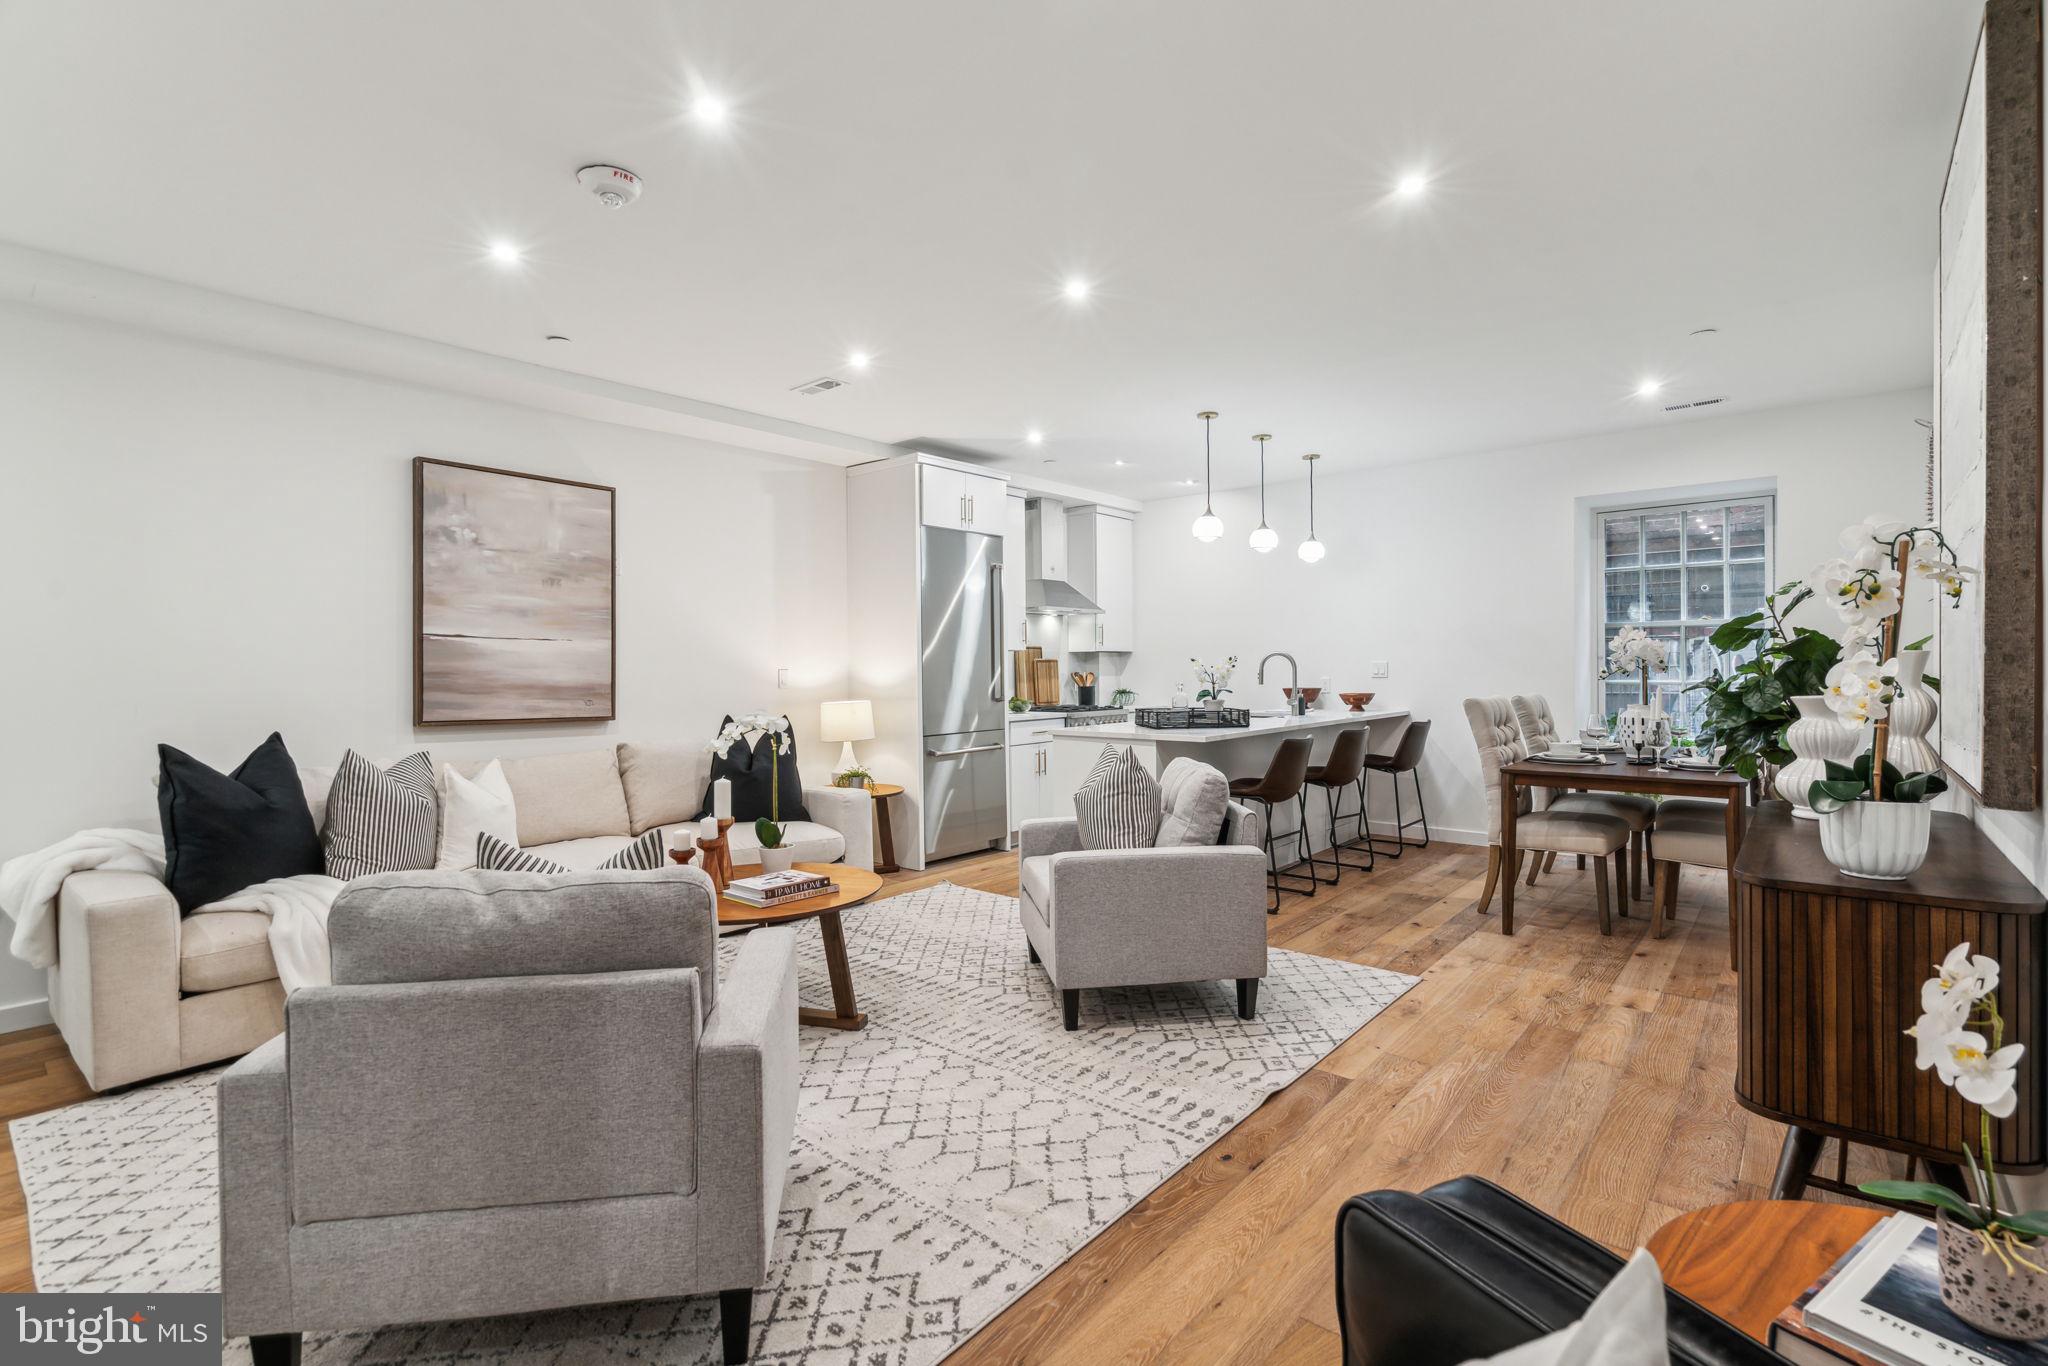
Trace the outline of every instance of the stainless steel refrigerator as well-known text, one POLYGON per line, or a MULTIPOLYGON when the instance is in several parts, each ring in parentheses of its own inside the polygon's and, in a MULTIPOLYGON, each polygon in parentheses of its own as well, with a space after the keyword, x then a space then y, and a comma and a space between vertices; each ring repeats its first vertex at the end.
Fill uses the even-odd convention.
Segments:
POLYGON ((923 714, 925 857, 937 858, 999 846, 1007 837, 1004 733, 1006 710, 1002 633, 1002 538, 968 531, 928 527, 923 529, 920 619, 923 714))

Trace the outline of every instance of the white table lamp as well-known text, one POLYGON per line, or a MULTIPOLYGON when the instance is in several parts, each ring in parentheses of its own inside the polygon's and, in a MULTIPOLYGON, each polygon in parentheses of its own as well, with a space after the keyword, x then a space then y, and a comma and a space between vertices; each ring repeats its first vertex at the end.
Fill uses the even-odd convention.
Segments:
POLYGON ((821 703, 820 739, 826 742, 840 741, 843 747, 836 773, 842 773, 858 765, 852 742, 873 739, 875 735, 872 704, 868 699, 828 701, 821 703))

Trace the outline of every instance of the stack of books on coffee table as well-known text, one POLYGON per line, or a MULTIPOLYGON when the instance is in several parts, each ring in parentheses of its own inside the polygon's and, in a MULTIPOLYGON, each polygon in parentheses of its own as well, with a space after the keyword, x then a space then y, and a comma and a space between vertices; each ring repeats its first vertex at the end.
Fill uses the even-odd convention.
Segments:
POLYGON ((2048 1350, 2042 1343, 1990 1338, 1951 1314, 1941 1299, 1935 1224, 1903 1211, 1878 1224, 1771 1325, 1768 1345, 1787 1360, 1805 1366, 1949 1366, 2045 1366, 2048 1350))
POLYGON ((830 891, 835 884, 826 875, 795 870, 736 878, 728 884, 725 893, 727 899, 758 907, 769 907, 830 891))

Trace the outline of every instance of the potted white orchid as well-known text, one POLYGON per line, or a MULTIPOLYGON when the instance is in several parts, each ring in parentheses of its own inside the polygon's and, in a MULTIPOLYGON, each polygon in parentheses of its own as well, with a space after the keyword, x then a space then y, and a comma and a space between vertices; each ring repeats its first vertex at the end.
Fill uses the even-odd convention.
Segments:
POLYGON ((1197 700, 1205 709, 1214 710, 1221 707, 1225 696, 1231 691, 1229 684, 1238 661, 1236 656, 1230 656, 1221 664, 1205 663, 1191 658, 1197 677, 1204 685, 1197 694, 1197 700))
POLYGON ((770 781, 770 816, 755 820, 755 830, 760 849, 763 874, 787 871, 794 860, 794 850, 783 844, 785 831, 779 823, 779 780, 780 756, 790 741, 790 726, 786 718, 763 712, 751 712, 727 724, 708 747, 714 754, 725 755, 734 743, 750 744, 749 736, 766 735, 771 752, 770 781))
POLYGON ((1849 766, 1827 761, 1824 778, 1810 784, 1808 800, 1821 821, 1821 841, 1827 856, 1844 874, 1896 881, 1911 875, 1925 860, 1932 825, 1927 803, 1947 789, 1945 779, 1936 771, 1906 772, 1887 768, 1890 708, 1900 693, 1902 679, 1918 680, 1924 671, 1924 656, 1902 666, 1898 637, 1906 576, 1931 581, 1955 606, 1975 571, 1961 565, 1938 528, 1869 518, 1841 533, 1844 555, 1821 566, 1815 575, 1819 598, 1829 604, 1837 618, 1842 657, 1826 677, 1825 703, 1846 726, 1871 729, 1871 746, 1849 766))
POLYGON ((1880 1181, 1861 1184, 1862 1192, 1885 1199, 1918 1202, 1936 1209, 1941 1291, 1944 1304, 1963 1321, 1994 1336, 2030 1342, 2048 1335, 2048 1266, 2044 1266, 2040 1240, 2048 1235, 2048 1211, 2018 1212, 2009 1182, 1996 1171, 1993 1154, 1993 1120, 2010 1117, 2017 1107, 2017 1067, 2026 1046, 2004 1042, 2005 1023, 1998 1007, 1999 964, 1963 943, 1953 948, 1922 988, 1922 1013, 1908 1034, 1916 1040, 1916 1067, 1930 1069, 1965 1102, 1979 1108, 1978 1152, 1963 1144, 1971 1194, 1966 1198, 1946 1186, 1928 1182, 1880 1181))
POLYGON ((1652 700, 1650 681, 1652 672, 1663 672, 1669 668, 1669 652, 1666 643, 1637 626, 1623 626, 1608 644, 1608 661, 1602 677, 1636 674, 1640 683, 1640 701, 1625 708, 1615 723, 1619 738, 1630 747, 1630 762, 1645 763, 1652 751, 1670 743, 1670 722, 1652 700))

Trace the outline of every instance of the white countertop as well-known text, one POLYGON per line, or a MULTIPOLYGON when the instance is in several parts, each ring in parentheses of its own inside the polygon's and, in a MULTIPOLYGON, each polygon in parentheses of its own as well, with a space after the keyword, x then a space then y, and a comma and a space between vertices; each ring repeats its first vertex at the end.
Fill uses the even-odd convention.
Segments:
POLYGON ((1405 718, 1410 714, 1406 709, 1368 706, 1362 713, 1341 709, 1310 712, 1307 716, 1254 717, 1248 727, 1217 728, 1157 729, 1128 724, 1112 724, 1071 728, 1052 732, 1053 738, 1084 739, 1099 743, 1113 741, 1131 742, 1146 741, 1170 744, 1210 744, 1282 734, 1405 718))

